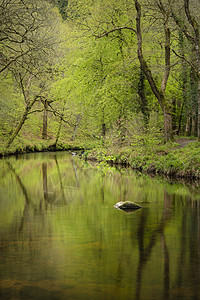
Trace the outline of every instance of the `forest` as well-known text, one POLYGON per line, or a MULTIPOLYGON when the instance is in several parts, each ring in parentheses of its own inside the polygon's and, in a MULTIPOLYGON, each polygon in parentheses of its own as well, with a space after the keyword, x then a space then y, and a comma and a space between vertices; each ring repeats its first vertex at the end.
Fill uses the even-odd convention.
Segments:
POLYGON ((50 146, 58 147, 70 147, 69 145, 91 148, 98 146, 112 148, 133 147, 137 144, 144 144, 150 141, 158 144, 173 141, 176 136, 185 136, 200 139, 200 19, 199 0, 124 0, 120 1, 90 0, 0 0, 0 54, 1 58, 0 75, 0 130, 1 154, 12 149, 36 149, 44 149, 50 146))

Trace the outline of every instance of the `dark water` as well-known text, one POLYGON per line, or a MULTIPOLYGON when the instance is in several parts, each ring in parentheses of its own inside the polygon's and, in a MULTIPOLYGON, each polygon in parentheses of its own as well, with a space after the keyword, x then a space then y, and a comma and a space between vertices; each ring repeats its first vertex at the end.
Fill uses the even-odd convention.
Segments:
POLYGON ((47 300, 56 299, 85 299, 98 300, 139 299, 144 300, 159 299, 200 299, 200 191, 190 186, 179 184, 172 184, 157 178, 152 179, 126 171, 118 171, 103 167, 93 167, 66 153, 28 154, 19 158, 11 157, 0 161, 0 299, 18 300, 29 299, 47 300), (123 200, 129 200, 140 204, 143 208, 131 214, 127 214, 112 207, 115 203, 123 200))

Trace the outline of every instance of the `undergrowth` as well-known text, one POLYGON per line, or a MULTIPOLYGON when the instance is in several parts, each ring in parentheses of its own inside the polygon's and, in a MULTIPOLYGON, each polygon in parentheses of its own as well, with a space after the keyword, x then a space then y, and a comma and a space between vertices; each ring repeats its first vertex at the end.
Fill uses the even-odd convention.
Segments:
POLYGON ((129 166, 136 170, 144 171, 148 173, 163 174, 171 176, 182 177, 191 177, 200 178, 200 142, 194 142, 189 144, 183 148, 180 148, 178 143, 172 142, 164 144, 153 144, 152 146, 148 145, 139 145, 134 144, 129 147, 117 148, 100 148, 88 151, 84 155, 85 159, 92 160, 96 160, 100 162, 104 162, 117 164, 121 164, 129 166))
POLYGON ((180 148, 179 144, 174 142, 163 143, 161 139, 146 136, 139 139, 135 139, 130 146, 103 145, 95 142, 70 141, 67 143, 63 141, 55 146, 52 140, 37 140, 29 141, 21 139, 16 140, 9 149, 5 149, 2 143, 0 147, 0 155, 19 154, 33 152, 55 151, 72 150, 84 150, 83 158, 86 160, 94 160, 100 162, 102 162, 100 166, 107 164, 119 164, 129 166, 136 170, 143 171, 148 173, 163 174, 180 177, 190 177, 200 178, 200 143, 197 141, 190 143, 183 148, 180 148))

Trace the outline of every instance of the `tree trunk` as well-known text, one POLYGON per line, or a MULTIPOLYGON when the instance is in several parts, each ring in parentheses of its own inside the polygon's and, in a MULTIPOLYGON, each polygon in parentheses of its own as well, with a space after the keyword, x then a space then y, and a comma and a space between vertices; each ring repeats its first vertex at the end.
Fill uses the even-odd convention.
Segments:
MULTIPOLYGON (((198 80, 198 126, 197 124, 198 130, 197 128, 198 134, 198 139, 200 142, 200 31, 199 24, 196 18, 191 14, 190 7, 190 0, 184 0, 184 5, 185 13, 187 17, 187 19, 191 26, 192 26, 194 35, 193 34, 192 40, 191 40, 195 47, 196 53, 196 67, 195 72, 197 76, 198 80)), ((186 36, 187 38, 187 34, 186 32, 186 36)))
POLYGON ((199 71, 198 84, 198 139, 200 142, 200 73, 199 71))
MULTIPOLYGON (((138 60, 139 58, 141 68, 145 74, 148 81, 150 85, 152 91, 156 97, 162 109, 164 118, 164 127, 165 135, 164 133, 165 141, 165 142, 170 140, 173 138, 172 121, 172 117, 171 106, 169 102, 167 100, 165 96, 165 91, 170 71, 170 33, 167 22, 166 21, 164 25, 165 31, 165 70, 164 75, 161 86, 161 89, 157 87, 157 85, 154 79, 151 71, 147 64, 147 63, 143 55, 142 44, 141 21, 141 6, 139 2, 140 1, 134 0, 137 13, 136 20, 136 29, 137 37, 138 45, 137 43, 138 49, 137 48, 138 60)), ((166 11, 162 12, 164 14, 165 12, 166 11)))
POLYGON ((55 146, 57 145, 59 139, 62 126, 62 118, 60 118, 59 126, 58 129, 56 137, 55 146))
POLYGON ((177 135, 178 135, 182 134, 182 130, 183 131, 181 127, 183 126, 181 126, 182 124, 183 111, 185 104, 186 98, 184 98, 181 108, 180 115, 179 114, 178 128, 177 135))
POLYGON ((140 107, 143 117, 144 124, 144 128, 147 129, 148 127, 150 114, 149 113, 148 104, 145 92, 145 84, 144 79, 145 81, 145 75, 141 67, 140 72, 138 86, 138 94, 140 98, 140 107))
POLYGON ((48 107, 48 103, 46 99, 45 99, 43 103, 44 104, 43 119, 43 128, 42 135, 42 139, 46 139, 45 140, 47 139, 47 117, 48 113, 47 111, 48 107))
POLYGON ((173 132, 177 132, 178 131, 177 128, 178 124, 177 123, 177 105, 176 101, 177 102, 175 97, 173 97, 172 102, 172 128, 173 132))
POLYGON ((64 115, 65 107, 66 102, 64 101, 62 109, 62 113, 61 113, 59 125, 56 137, 55 146, 56 146, 60 137, 60 136, 62 125, 64 115))
POLYGON ((104 123, 102 123, 102 137, 105 138, 106 132, 106 124, 104 123))
POLYGON ((190 136, 191 134, 191 125, 192 121, 191 123, 191 117, 189 116, 187 116, 186 125, 185 132, 186 136, 190 136))
POLYGON ((164 120, 164 133, 165 141, 168 141, 173 139, 173 135, 172 122, 172 116, 171 109, 166 109, 165 107, 163 112, 164 120))
POLYGON ((125 139, 126 134, 125 121, 123 117, 124 116, 119 116, 118 120, 117 121, 117 130, 119 134, 118 138, 119 142, 119 145, 122 146, 125 139))
POLYGON ((81 114, 80 113, 77 117, 77 121, 75 127, 73 136, 72 140, 74 141, 76 136, 77 129, 81 118, 81 114))
POLYGON ((17 126, 15 130, 9 139, 6 146, 6 149, 8 149, 20 131, 26 120, 29 112, 36 101, 37 99, 37 97, 35 97, 33 101, 28 105, 26 105, 25 110, 20 121, 17 126))
POLYGON ((198 119, 198 115, 196 111, 193 111, 192 116, 191 132, 192 137, 193 136, 197 136, 198 119))

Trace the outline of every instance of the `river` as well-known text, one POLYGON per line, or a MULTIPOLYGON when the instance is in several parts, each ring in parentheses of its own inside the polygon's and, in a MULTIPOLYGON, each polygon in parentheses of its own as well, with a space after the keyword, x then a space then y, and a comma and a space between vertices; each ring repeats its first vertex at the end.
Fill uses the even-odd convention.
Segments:
POLYGON ((158 177, 153 178, 133 172, 127 169, 118 170, 104 165, 93 166, 77 157, 73 157, 67 152, 39 153, 22 155, 17 157, 13 156, 0 160, 0 299, 5 300, 53 300, 73 299, 78 300, 125 300, 200 299, 200 190, 191 185, 166 181, 158 177), (115 203, 124 200, 134 201, 143 207, 131 213, 126 213, 113 207, 115 203))

